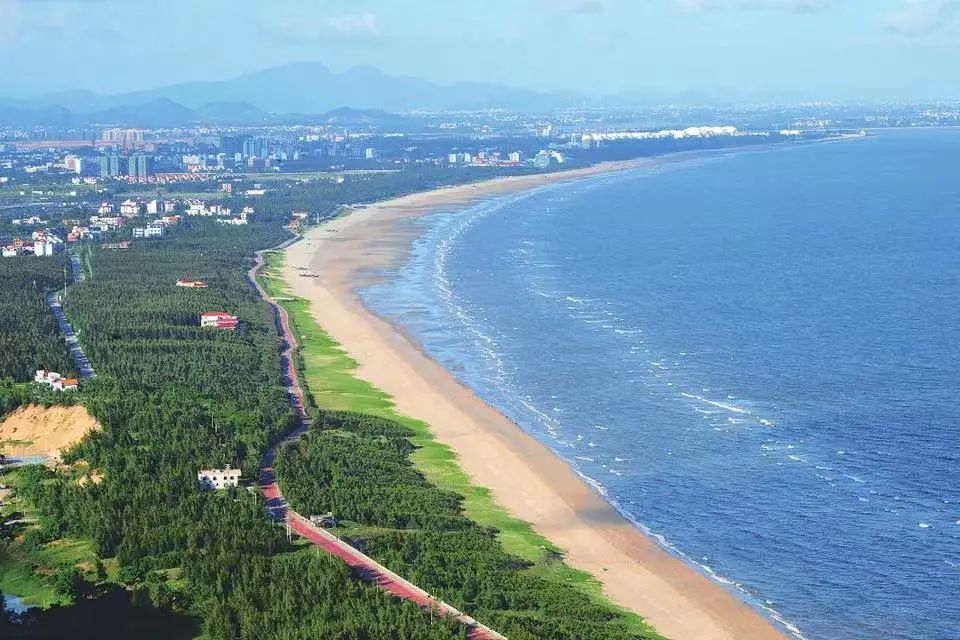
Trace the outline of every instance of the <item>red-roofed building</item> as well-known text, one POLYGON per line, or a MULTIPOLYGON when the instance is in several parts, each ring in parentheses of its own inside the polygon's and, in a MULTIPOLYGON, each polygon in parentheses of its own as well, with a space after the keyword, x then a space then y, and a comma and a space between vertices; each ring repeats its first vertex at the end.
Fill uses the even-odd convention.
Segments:
POLYGON ((206 312, 200 315, 200 327, 210 327, 229 330, 235 330, 239 323, 238 317, 223 312, 206 312))

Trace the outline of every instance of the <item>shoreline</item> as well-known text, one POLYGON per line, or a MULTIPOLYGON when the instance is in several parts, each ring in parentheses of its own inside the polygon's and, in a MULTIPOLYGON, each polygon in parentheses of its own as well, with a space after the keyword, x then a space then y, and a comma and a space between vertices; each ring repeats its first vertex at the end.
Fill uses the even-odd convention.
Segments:
POLYGON ((598 579, 608 600, 640 615, 660 633, 674 640, 773 640, 787 637, 771 621, 719 584, 669 552, 622 515, 557 454, 484 401, 426 353, 408 334, 364 306, 357 291, 376 279, 375 273, 403 262, 420 231, 406 222, 445 208, 462 207, 481 199, 610 172, 683 161, 682 156, 603 164, 564 172, 508 177, 417 193, 347 211, 343 215, 310 230, 303 240, 287 248, 283 277, 292 293, 309 301, 311 315, 357 364, 356 375, 392 397, 398 413, 424 421, 438 442, 449 447, 473 483, 490 490, 494 502, 515 518, 530 523, 535 531, 564 550, 565 563, 598 579), (303 268, 318 277, 300 277, 303 268))

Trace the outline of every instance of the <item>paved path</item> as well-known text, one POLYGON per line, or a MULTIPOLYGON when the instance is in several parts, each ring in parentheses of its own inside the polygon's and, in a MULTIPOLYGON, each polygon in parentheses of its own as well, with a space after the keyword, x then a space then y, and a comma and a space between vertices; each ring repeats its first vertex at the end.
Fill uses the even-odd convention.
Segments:
MULTIPOLYGON (((59 297, 62 292, 58 289, 47 295, 47 302, 57 322, 61 332, 64 336, 78 370, 80 378, 90 378, 96 375, 93 366, 83 350, 70 323, 65 314, 59 297)), ((74 283, 81 283, 86 279, 78 256, 71 252, 70 257, 74 283)))
MULTIPOLYGON (((278 521, 285 521, 290 530, 307 539, 328 553, 342 559, 362 578, 400 598, 414 602, 423 607, 454 617, 469 628, 468 637, 472 640, 507 640, 505 637, 431 595, 378 563, 326 530, 312 524, 308 519, 291 509, 284 498, 277 482, 273 466, 277 449, 297 439, 310 428, 311 421, 305 410, 302 390, 293 361, 293 354, 298 344, 291 330, 286 310, 269 296, 256 280, 256 274, 263 265, 263 250, 256 253, 256 263, 248 273, 248 278, 255 289, 273 308, 278 331, 282 338, 281 358, 284 380, 291 402, 299 417, 298 426, 279 443, 265 454, 261 463, 259 487, 266 500, 268 515, 278 521)), ((281 250, 300 239, 293 238, 270 250, 281 250)))

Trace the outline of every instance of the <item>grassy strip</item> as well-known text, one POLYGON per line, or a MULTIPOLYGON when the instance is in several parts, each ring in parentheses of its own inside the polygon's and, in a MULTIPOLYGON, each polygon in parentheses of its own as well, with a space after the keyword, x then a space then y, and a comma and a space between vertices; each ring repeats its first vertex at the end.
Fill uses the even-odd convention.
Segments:
POLYGON ((300 348, 297 360, 298 372, 309 393, 309 402, 318 409, 362 412, 393 420, 409 428, 416 434, 411 440, 419 449, 410 457, 427 479, 439 487, 461 494, 466 516, 482 525, 495 528, 500 532, 498 537, 505 551, 535 564, 530 570, 546 580, 571 585, 598 603, 622 613, 624 622, 631 631, 652 632, 651 627, 639 616, 614 605, 603 596, 601 583, 589 573, 571 568, 561 561, 563 551, 535 532, 530 524, 515 518, 494 502, 489 489, 475 485, 460 467, 452 450, 434 438, 427 424, 398 413, 392 400, 388 395, 354 375, 357 364, 339 345, 328 336, 312 317, 309 302, 293 295, 283 279, 282 272, 285 256, 279 251, 264 254, 265 263, 258 276, 261 286, 286 309, 300 348))

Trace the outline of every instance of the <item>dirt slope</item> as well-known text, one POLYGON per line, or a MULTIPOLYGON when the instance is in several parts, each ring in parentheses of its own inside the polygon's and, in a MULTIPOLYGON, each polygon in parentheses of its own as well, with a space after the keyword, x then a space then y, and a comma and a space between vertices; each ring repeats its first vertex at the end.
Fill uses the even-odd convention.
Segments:
POLYGON ((0 423, 0 452, 16 457, 34 455, 42 455, 54 458, 58 456, 60 450, 74 444, 91 431, 99 429, 99 425, 83 406, 55 406, 47 408, 39 405, 28 405, 19 408, 6 416, 0 423))

